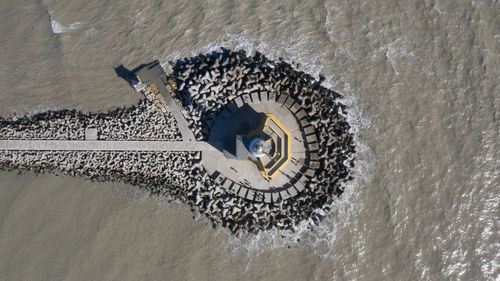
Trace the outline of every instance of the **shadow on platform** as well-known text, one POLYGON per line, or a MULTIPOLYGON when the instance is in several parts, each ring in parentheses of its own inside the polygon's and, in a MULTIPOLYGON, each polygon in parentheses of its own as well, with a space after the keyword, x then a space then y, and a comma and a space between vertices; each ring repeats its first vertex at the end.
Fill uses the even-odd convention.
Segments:
POLYGON ((146 64, 142 64, 135 68, 131 70, 127 68, 122 64, 117 67, 114 68, 116 75, 124 80, 132 87, 133 83, 137 80, 135 73, 150 64, 150 63, 146 64))
POLYGON ((218 115, 212 128, 210 133, 209 142, 216 149, 224 153, 225 156, 230 159, 234 159, 237 154, 236 139, 238 135, 245 136, 252 131, 256 129, 260 126, 262 118, 266 118, 264 113, 256 112, 252 107, 246 104, 232 113, 224 109, 219 115, 218 115))

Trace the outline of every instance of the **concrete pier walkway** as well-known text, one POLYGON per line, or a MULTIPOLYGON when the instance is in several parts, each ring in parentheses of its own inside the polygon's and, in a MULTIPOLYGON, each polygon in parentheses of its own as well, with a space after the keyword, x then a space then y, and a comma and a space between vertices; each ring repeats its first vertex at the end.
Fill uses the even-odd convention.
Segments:
POLYGON ((140 83, 134 85, 135 89, 144 94, 143 90, 146 86, 144 85, 151 85, 153 84, 165 102, 167 111, 171 113, 177 122, 177 126, 182 136, 183 141, 196 141, 194 134, 189 128, 189 124, 182 114, 181 110, 182 106, 176 103, 172 95, 173 94, 168 81, 164 81, 167 75, 157 59, 142 68, 135 73, 140 83), (169 85, 167 89, 167 84, 169 85))
POLYGON ((160 93, 164 99, 167 106, 167 110, 172 113, 177 122, 177 126, 181 134, 184 141, 194 141, 195 137, 193 133, 189 128, 189 124, 188 123, 182 114, 179 107, 175 101, 172 96, 168 91, 165 85, 159 77, 155 77, 153 81, 157 86, 160 93))
POLYGON ((0 140, 0 150, 24 150, 47 151, 217 151, 216 149, 206 142, 198 141, 110 141, 98 140, 94 141, 88 140, 0 140))

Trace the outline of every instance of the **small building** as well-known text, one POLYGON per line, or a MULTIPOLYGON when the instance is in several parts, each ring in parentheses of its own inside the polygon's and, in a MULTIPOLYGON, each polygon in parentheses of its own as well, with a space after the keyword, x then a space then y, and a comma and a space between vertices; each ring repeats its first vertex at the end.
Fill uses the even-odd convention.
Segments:
POLYGON ((235 145, 236 149, 235 158, 239 160, 249 159, 256 164, 264 178, 268 179, 272 179, 283 167, 287 165, 291 157, 291 134, 287 128, 272 114, 267 113, 262 116, 259 126, 243 135, 235 135, 235 145))
POLYGON ((263 119, 261 125, 254 131, 247 135, 251 139, 248 145, 248 149, 252 156, 250 158, 258 167, 261 172, 263 177, 271 180, 283 167, 287 165, 291 157, 291 134, 289 130, 272 114, 267 113, 263 119))
MULTIPOLYGON (((134 73, 135 75, 135 79, 132 79, 131 83, 135 90, 139 92, 143 90, 147 86, 156 81, 162 77, 166 75, 158 60, 156 60, 146 65, 134 73)), ((155 85, 156 88, 161 85, 155 85)))
POLYGON ((97 140, 97 128, 93 127, 89 127, 85 129, 85 140, 97 140))

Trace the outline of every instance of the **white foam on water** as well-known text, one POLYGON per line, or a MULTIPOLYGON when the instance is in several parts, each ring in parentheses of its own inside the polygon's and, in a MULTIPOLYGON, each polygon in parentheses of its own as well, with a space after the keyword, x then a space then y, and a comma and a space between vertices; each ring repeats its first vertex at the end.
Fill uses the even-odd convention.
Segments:
POLYGON ((69 30, 74 30, 78 29, 87 23, 78 21, 75 22, 70 24, 66 27, 55 20, 50 12, 49 12, 51 27, 53 33, 56 34, 60 34, 65 32, 69 30))
MULTIPOLYGON (((227 241, 225 250, 235 255, 243 254, 248 256, 263 253, 270 250, 289 246, 294 247, 305 245, 312 248, 317 255, 323 257, 333 257, 332 246, 336 239, 337 230, 350 222, 350 218, 360 190, 370 182, 375 164, 374 155, 371 150, 360 137, 361 132, 371 126, 370 121, 364 117, 359 100, 359 96, 342 75, 337 74, 342 69, 336 69, 335 78, 333 74, 324 73, 324 69, 329 67, 320 58, 322 54, 314 54, 307 46, 315 43, 305 40, 291 39, 287 41, 263 42, 244 34, 229 34, 201 47, 194 48, 188 53, 184 50, 178 50, 160 59, 161 65, 167 70, 171 68, 168 62, 187 57, 195 56, 201 53, 209 53, 213 51, 221 51, 220 47, 230 48, 234 50, 244 49, 248 55, 253 55, 257 50, 273 61, 277 61, 281 57, 289 63, 295 62, 301 64, 295 69, 305 72, 318 79, 320 74, 324 75, 326 79, 323 84, 327 88, 335 90, 332 84, 344 86, 341 92, 345 97, 338 101, 348 106, 347 120, 351 126, 351 132, 354 136, 354 141, 357 152, 352 157, 356 157, 355 166, 350 172, 354 179, 344 184, 345 190, 341 197, 332 203, 330 213, 326 215, 319 226, 314 226, 311 232, 312 220, 302 222, 294 232, 288 231, 271 230, 262 232, 256 235, 246 235, 239 237, 230 234, 228 230, 219 227, 216 235, 224 235, 227 241)), ((355 60, 349 50, 338 47, 333 55, 342 55, 355 60)))
POLYGON ((76 21, 76 22, 69 24, 68 29, 73 30, 80 28, 80 27, 86 23, 82 22, 76 21))
POLYGON ((441 15, 444 14, 446 14, 446 11, 441 10, 436 3, 433 8, 435 10, 441 15))
POLYGON ((48 14, 50 15, 50 20, 52 31, 54 34, 58 34, 62 33, 66 31, 66 27, 65 29, 63 25, 62 25, 53 19, 52 15, 48 14))
POLYGON ((478 1, 476 4, 476 0, 471 0, 470 5, 471 3, 471 7, 480 7, 484 6, 484 2, 482 1, 478 1))
POLYGON ((89 37, 95 35, 98 31, 98 30, 94 28, 90 28, 90 29, 85 30, 84 35, 85 33, 85 36, 89 37))
MULTIPOLYGON (((498 190, 498 179, 500 179, 498 141, 498 129, 495 123, 490 123, 480 134, 480 140, 477 144, 478 148, 471 160, 471 165, 467 166, 471 175, 466 180, 464 185, 469 187, 466 192, 460 194, 450 206, 450 217, 449 222, 445 222, 447 232, 438 233, 436 239, 442 247, 442 272, 445 278, 457 280, 468 280, 471 268, 479 265, 482 275, 482 280, 498 280, 498 273, 500 269, 500 244, 496 225, 498 220, 498 207, 500 203, 500 198, 498 190), (475 243, 473 248, 463 246, 470 242, 475 243)), ((447 173, 453 173, 451 167, 447 173)))
POLYGON ((394 41, 385 45, 385 46, 379 48, 379 52, 383 53, 384 55, 389 61, 395 74, 399 75, 398 68, 398 63, 399 59, 404 58, 416 58, 416 54, 412 51, 408 52, 407 48, 407 43, 399 38, 394 41))
MULTIPOLYGON (((467 184, 471 186, 477 186, 482 188, 471 190, 471 194, 468 194, 467 198, 480 198, 480 205, 477 200, 471 200, 470 206, 461 206, 462 213, 470 214, 473 209, 477 222, 476 226, 481 227, 479 238, 484 243, 479 243, 474 251, 476 256, 481 262, 481 268, 482 274, 485 280, 494 279, 499 280, 500 278, 497 274, 500 270, 500 242, 498 239, 498 232, 496 229, 496 223, 498 220, 498 206, 500 206, 500 198, 498 195, 498 180, 500 177, 499 163, 498 138, 498 128, 492 122, 481 134, 481 149, 479 153, 473 157, 473 161, 478 170, 470 179, 467 184)), ((454 268, 450 266, 447 270, 447 273, 453 274, 454 268)))

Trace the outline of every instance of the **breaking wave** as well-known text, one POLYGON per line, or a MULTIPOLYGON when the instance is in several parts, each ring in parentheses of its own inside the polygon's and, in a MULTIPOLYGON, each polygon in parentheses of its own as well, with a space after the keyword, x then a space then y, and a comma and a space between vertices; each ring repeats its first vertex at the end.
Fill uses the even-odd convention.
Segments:
POLYGON ((67 27, 64 26, 60 23, 55 20, 54 20, 53 16, 49 13, 50 17, 50 21, 52 32, 55 34, 60 34, 65 32, 69 30, 74 30, 78 29, 84 25, 86 23, 78 21, 77 21, 68 25, 67 27))

